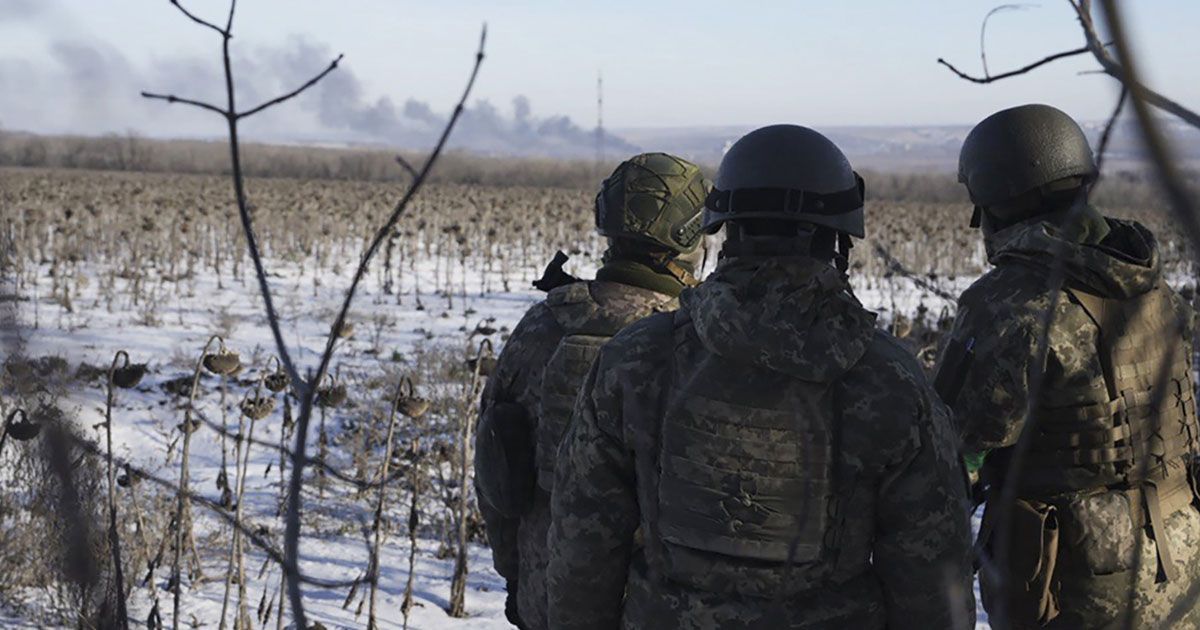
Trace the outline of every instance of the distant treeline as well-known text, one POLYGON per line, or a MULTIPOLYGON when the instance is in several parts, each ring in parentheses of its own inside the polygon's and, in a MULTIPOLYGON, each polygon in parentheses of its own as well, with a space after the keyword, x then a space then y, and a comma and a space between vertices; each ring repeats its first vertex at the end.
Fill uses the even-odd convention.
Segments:
MULTIPOLYGON (((134 134, 99 136, 48 136, 0 131, 0 166, 160 172, 188 174, 229 174, 228 144, 218 141, 147 139, 134 134)), ((243 143, 243 165, 249 177, 406 182, 411 176, 397 161, 397 152, 370 148, 340 148, 243 143)), ((493 157, 453 151, 444 154, 434 169, 431 180, 436 182, 496 186, 518 186, 593 189, 617 163, 598 165, 594 161, 539 158, 493 157)), ((952 173, 888 173, 864 171, 869 199, 953 203, 967 203, 964 190, 952 173)), ((1140 171, 1107 172, 1092 199, 1106 207, 1134 207, 1163 204, 1163 198, 1148 174, 1140 171)), ((424 156, 418 152, 399 152, 410 165, 419 166, 424 156)), ((1192 183, 1200 183, 1200 174, 1187 172, 1192 183)), ((704 165, 711 175, 713 165, 704 165)))

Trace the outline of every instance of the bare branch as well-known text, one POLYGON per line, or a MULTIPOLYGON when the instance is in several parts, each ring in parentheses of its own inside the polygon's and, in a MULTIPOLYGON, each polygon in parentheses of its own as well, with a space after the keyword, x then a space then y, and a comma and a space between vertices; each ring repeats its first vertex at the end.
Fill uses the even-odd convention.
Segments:
MULTIPOLYGON (((293 471, 290 482, 285 534, 285 556, 289 562, 298 562, 302 475, 307 459, 305 448, 316 388, 328 369, 338 335, 343 327, 358 286, 367 271, 369 263, 381 244, 385 240, 429 175, 464 109, 466 101, 472 90, 484 57, 487 30, 485 24, 482 30, 474 65, 464 90, 434 149, 426 159, 419 173, 395 207, 385 224, 379 229, 362 257, 330 333, 317 370, 308 386, 302 389, 301 408, 296 424, 293 471)), ((305 627, 301 590, 297 581, 288 580, 288 594, 297 627, 305 627)))
MULTIPOLYGON (((1178 221, 1183 226, 1196 254, 1200 254, 1200 222, 1197 218, 1196 207, 1176 168, 1168 147, 1148 106, 1153 105, 1167 111, 1172 111, 1155 102, 1155 93, 1144 86, 1138 79, 1140 75, 1121 19, 1115 4, 1112 0, 1101 0, 1105 15, 1118 54, 1123 62, 1123 66, 1116 66, 1119 74, 1114 76, 1120 79, 1132 98, 1132 104, 1140 126, 1145 146, 1158 173, 1160 182, 1168 194, 1169 206, 1178 221)), ((1090 0, 1082 0, 1077 8, 1082 21, 1086 18, 1085 28, 1090 44, 1095 38, 1089 9, 1090 0)), ((1184 114, 1172 112, 1200 129, 1200 115, 1183 109, 1184 114)), ((1111 60, 1104 48, 1097 46, 1093 50, 1099 61, 1102 57, 1111 60)))
POLYGON ((418 173, 414 167, 401 155, 397 154, 395 157, 396 162, 403 168, 407 171, 410 176, 414 178, 414 179, 418 177, 418 173))
POLYGON ((187 17, 194 22, 198 24, 213 30, 227 39, 231 36, 228 28, 222 29, 214 24, 202 19, 190 12, 180 4, 179 0, 170 0, 168 1, 187 17))
POLYGON ((167 95, 147 92, 143 91, 140 96, 150 99, 163 100, 169 103, 182 103, 211 111, 220 115, 225 118, 229 118, 229 112, 214 105, 200 101, 180 97, 173 95, 167 95))
POLYGON ((1118 101, 1102 133, 1097 150, 1096 161, 1097 179, 1103 174, 1102 168, 1105 159, 1108 146, 1111 138, 1111 134, 1127 100, 1128 90, 1123 83, 1118 100, 1118 101))
POLYGON ((236 0, 231 0, 230 7, 224 32, 226 33, 228 37, 232 37, 232 25, 234 17, 236 5, 236 0))
MULTIPOLYGON (((285 342, 271 291, 246 197, 241 161, 236 111, 235 91, 228 38, 223 41, 222 51, 227 100, 227 123, 230 142, 231 168, 238 214, 247 243, 260 293, 263 299, 269 327, 277 347, 277 356, 297 393, 303 400, 310 388, 306 381, 302 379, 285 342)), ((231 0, 228 23, 231 27, 237 0, 231 0)))
POLYGON ((1086 54, 1091 50, 1088 46, 1074 49, 1047 56, 1040 60, 1018 69, 995 75, 980 77, 968 75, 957 68, 943 58, 938 58, 937 63, 945 66, 960 78, 978 84, 986 84, 1024 74, 1045 65, 1061 59, 1086 54))
POLYGON ((311 87, 336 68, 345 55, 340 54, 331 63, 327 68, 298 88, 288 93, 259 105, 247 111, 236 114, 237 119, 245 118, 260 112, 270 107, 286 101, 298 95, 311 87))
POLYGON ((987 64, 985 38, 987 26, 990 19, 995 14, 1006 11, 1017 10, 1023 10, 1037 5, 1026 3, 1011 3, 997 6, 989 11, 985 16, 982 22, 980 30, 980 49, 981 63, 985 77, 990 76, 987 64))
MULTIPOLYGON (((1133 78, 1133 73, 1128 73, 1121 63, 1114 59, 1100 40, 1091 13, 1091 0, 1081 0, 1077 3, 1071 2, 1084 33, 1087 46, 1105 73, 1119 80, 1137 94, 1137 98, 1186 122, 1192 126, 1200 129, 1200 114, 1195 112, 1151 89, 1133 78)), ((1118 45, 1118 53, 1123 61, 1129 59, 1127 45, 1124 54, 1118 45)), ((1113 38, 1116 42, 1116 29, 1110 24, 1110 30, 1114 31, 1113 38)), ((1110 5, 1104 2, 1106 9, 1110 5)), ((1106 17, 1112 14, 1106 11, 1106 17)))

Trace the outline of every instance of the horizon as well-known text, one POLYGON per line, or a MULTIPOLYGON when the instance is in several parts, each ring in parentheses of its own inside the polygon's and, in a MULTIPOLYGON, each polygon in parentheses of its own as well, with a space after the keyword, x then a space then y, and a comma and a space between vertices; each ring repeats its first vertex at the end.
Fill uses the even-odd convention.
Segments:
MULTIPOLYGON (((930 1, 895 6, 880 0, 842 7, 769 3, 738 11, 712 2, 684 3, 674 0, 633 11, 629 0, 598 6, 472 0, 450 7, 365 0, 348 7, 320 3, 267 0, 239 7, 232 49, 236 82, 243 107, 294 87, 325 67, 338 51, 347 55, 338 68, 308 94, 245 123, 245 138, 270 143, 346 143, 417 149, 428 146, 466 77, 482 23, 488 22, 488 51, 475 92, 451 145, 477 152, 585 156, 595 151, 597 75, 603 73, 605 143, 615 152, 636 148, 619 137, 622 131, 746 128, 787 121, 820 129, 968 127, 991 112, 1023 102, 1047 102, 1086 122, 1106 119, 1117 97, 1116 81, 1104 76, 1077 76, 1096 67, 1087 54, 1062 60, 1009 80, 982 86, 967 83, 934 62, 940 56, 973 74, 979 74, 979 25, 996 3, 981 0, 951 5, 930 1)), ((0 127, 50 135, 123 133, 128 129, 150 138, 216 138, 224 125, 211 114, 140 98, 140 89, 211 99, 221 91, 217 37, 188 20, 165 0, 72 3, 61 0, 0 0, 0 127)), ((1200 101, 1200 86, 1186 60, 1200 56, 1200 41, 1187 36, 1187 25, 1200 21, 1200 4, 1176 0, 1152 0, 1126 10, 1149 80, 1183 103, 1200 101)), ((1058 2, 996 13, 986 33, 989 68, 994 74, 1079 45, 1083 38, 1068 6, 1058 2)), ((225 3, 185 2, 202 17, 221 14, 225 3)))

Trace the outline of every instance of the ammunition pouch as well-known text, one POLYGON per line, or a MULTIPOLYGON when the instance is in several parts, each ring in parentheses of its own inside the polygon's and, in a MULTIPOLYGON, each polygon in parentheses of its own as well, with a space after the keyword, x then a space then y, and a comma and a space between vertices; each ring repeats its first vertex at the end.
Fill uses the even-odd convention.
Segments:
POLYGON ((524 514, 531 506, 536 484, 536 473, 532 424, 524 408, 513 402, 499 402, 491 405, 483 412, 478 425, 474 457, 476 487, 480 500, 506 518, 517 518, 524 514))
POLYGON ((995 562, 1005 564, 999 576, 986 572, 981 572, 981 592, 985 609, 993 611, 999 607, 1001 596, 1006 599, 1004 607, 1014 627, 1022 627, 1044 625, 1059 615, 1057 579, 1060 533, 1058 510, 1054 505, 1017 499, 1012 507, 1010 516, 1011 522, 1010 547, 1006 558, 996 558, 993 552, 996 513, 990 509, 985 515, 981 530, 981 544, 995 562), (1005 574, 1010 578, 1006 592, 997 583, 1005 574))

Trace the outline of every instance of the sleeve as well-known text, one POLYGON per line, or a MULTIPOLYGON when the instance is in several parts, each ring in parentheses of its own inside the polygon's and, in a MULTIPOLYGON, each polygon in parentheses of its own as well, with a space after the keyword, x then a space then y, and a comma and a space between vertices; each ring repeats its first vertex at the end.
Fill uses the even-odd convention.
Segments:
POLYGON ((547 582, 550 627, 567 630, 619 628, 627 574, 634 545, 634 535, 640 521, 636 493, 634 455, 620 439, 622 399, 615 368, 603 369, 603 350, 581 390, 570 426, 559 451, 552 505, 552 522, 549 538, 551 553, 547 582))
MULTIPOLYGON (((562 336, 562 332, 549 309, 540 304, 530 309, 514 329, 498 358, 496 367, 483 392, 480 407, 480 417, 493 405, 499 402, 514 402, 520 404, 531 418, 536 417, 540 395, 541 374, 540 369, 549 359, 562 336)), ((479 500, 479 505, 493 552, 493 562, 498 573, 512 583, 518 579, 518 534, 519 519, 504 517, 488 505, 486 501, 479 500)), ((536 447, 532 433, 529 437, 528 447, 531 451, 536 447)))
MULTIPOLYGON (((955 370, 963 373, 956 378, 962 383, 951 402, 954 422, 961 437, 964 454, 978 458, 987 451, 1012 446, 1020 435, 1027 412, 1031 365, 1036 343, 1033 318, 1014 314, 1014 309, 1002 299, 985 299, 969 290, 960 301, 958 313, 947 350, 939 362, 936 382, 955 379, 945 371, 955 370), (968 347, 973 349, 970 358, 964 362, 948 355, 950 349, 968 347)), ((1021 309, 1032 313, 1037 309, 1021 309)))
POLYGON ((887 609, 888 629, 923 628, 973 628, 975 622, 970 527, 966 476, 956 447, 957 438, 946 408, 930 391, 912 420, 913 435, 906 453, 884 471, 878 490, 876 520, 876 538, 872 553, 873 563, 882 585, 887 609))

